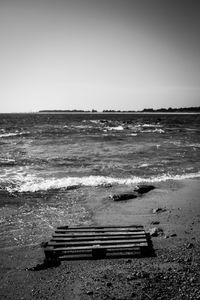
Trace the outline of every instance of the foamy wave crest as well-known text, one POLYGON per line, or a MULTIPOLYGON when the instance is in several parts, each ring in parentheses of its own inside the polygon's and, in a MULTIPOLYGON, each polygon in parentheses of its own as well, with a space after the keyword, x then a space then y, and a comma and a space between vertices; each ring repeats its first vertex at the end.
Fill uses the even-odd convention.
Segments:
POLYGON ((124 130, 123 126, 119 125, 120 126, 112 127, 106 127, 107 130, 113 130, 120 131, 124 130))
POLYGON ((141 183, 147 183, 160 182, 170 180, 179 180, 195 178, 200 177, 200 172, 195 173, 191 173, 179 175, 173 175, 167 174, 159 176, 155 176, 147 178, 138 177, 122 178, 118 178, 102 176, 93 176, 77 177, 53 178, 46 179, 37 177, 32 175, 27 176, 19 181, 14 186, 13 184, 6 188, 8 192, 28 192, 45 191, 55 189, 60 189, 72 187, 77 186, 89 186, 93 187, 111 185, 135 185, 141 183))
POLYGON ((164 130, 155 128, 156 129, 148 130, 143 130, 140 132, 145 133, 164 133, 165 131, 164 130))
POLYGON ((15 136, 26 135, 30 133, 31 132, 16 132, 14 133, 6 133, 0 134, 0 138, 3 138, 15 136))

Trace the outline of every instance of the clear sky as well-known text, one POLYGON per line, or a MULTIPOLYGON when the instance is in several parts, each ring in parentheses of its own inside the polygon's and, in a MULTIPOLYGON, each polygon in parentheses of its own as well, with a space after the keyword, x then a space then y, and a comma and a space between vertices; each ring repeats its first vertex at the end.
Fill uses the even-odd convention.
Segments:
POLYGON ((0 0, 0 112, 32 112, 44 109, 78 109, 89 110, 94 109, 137 110, 149 107, 158 108, 163 107, 200 106, 200 0, 194 0, 67 0, 0 0))

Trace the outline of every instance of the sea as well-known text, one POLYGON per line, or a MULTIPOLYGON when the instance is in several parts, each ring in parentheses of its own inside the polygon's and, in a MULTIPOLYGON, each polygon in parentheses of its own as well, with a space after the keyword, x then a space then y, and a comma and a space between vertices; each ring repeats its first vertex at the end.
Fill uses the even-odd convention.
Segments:
POLYGON ((110 202, 109 195, 115 192, 133 189, 140 184, 155 184, 167 181, 176 181, 200 177, 200 114, 190 114, 100 113, 29 113, 25 114, 0 114, 0 247, 5 248, 39 244, 49 236, 58 225, 82 226, 92 224, 92 216, 94 212, 86 206, 88 201, 103 199, 110 202))

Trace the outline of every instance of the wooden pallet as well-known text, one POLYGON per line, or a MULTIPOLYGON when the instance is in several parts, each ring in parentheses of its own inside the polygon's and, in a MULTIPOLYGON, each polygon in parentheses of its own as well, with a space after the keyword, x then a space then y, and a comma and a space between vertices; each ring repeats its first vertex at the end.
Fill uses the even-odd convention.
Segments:
POLYGON ((111 256, 128 255, 128 254, 133 256, 138 255, 146 255, 150 251, 150 247, 148 239, 143 227, 139 225, 133 225, 131 226, 120 226, 76 227, 67 227, 69 226, 58 227, 53 235, 52 239, 45 245, 44 250, 46 261, 54 261, 64 259, 91 257, 94 258, 102 258, 111 256))

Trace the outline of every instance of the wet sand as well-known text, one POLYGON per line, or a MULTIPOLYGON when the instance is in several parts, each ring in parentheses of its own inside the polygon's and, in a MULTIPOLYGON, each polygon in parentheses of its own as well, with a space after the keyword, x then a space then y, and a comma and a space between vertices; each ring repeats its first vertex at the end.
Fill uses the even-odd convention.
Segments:
POLYGON ((0 248, 0 263, 1 267, 0 276, 0 299, 7 299, 124 299, 200 299, 200 202, 199 198, 200 190, 200 179, 171 182, 155 183, 156 189, 138 198, 121 202, 115 202, 108 198, 109 194, 127 190, 127 187, 113 187, 106 189, 97 188, 94 193, 84 204, 91 213, 91 224, 106 225, 122 225, 139 224, 144 225, 146 231, 155 227, 163 230, 163 234, 152 238, 153 245, 156 256, 143 258, 130 258, 91 260, 63 261, 59 266, 36 271, 30 270, 43 262, 44 254, 39 244, 0 248), (153 213, 154 208, 162 208, 166 211, 153 213), (156 221, 160 223, 156 225, 151 223, 156 221))

